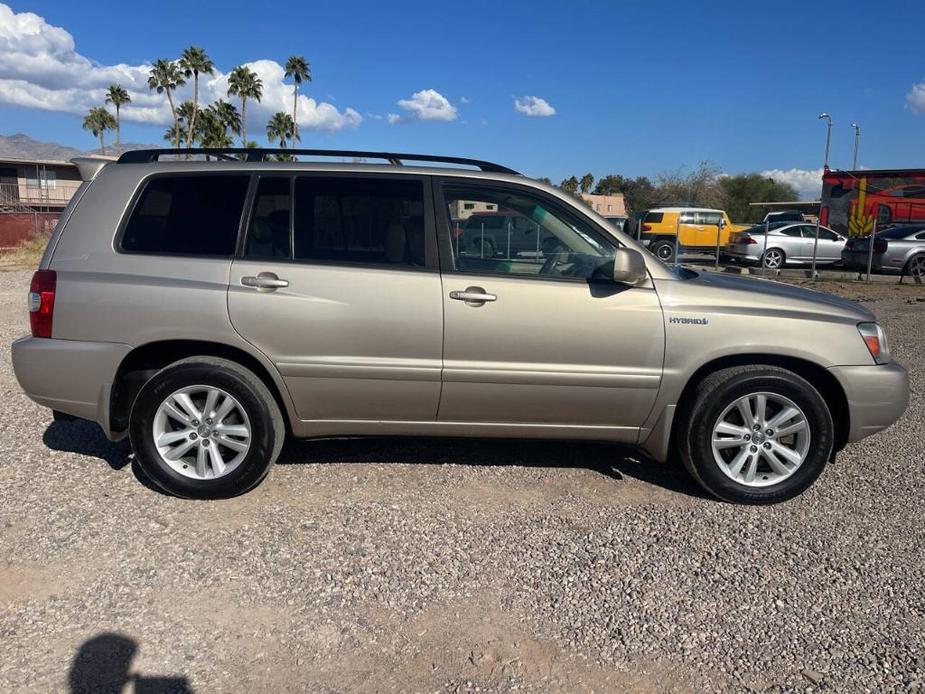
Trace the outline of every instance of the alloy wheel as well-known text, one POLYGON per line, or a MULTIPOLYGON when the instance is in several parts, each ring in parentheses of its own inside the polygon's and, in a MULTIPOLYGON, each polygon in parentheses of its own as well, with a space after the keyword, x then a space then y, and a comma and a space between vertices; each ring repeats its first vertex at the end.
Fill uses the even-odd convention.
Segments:
POLYGON ((231 473, 245 458, 250 448, 251 428, 248 416, 238 400, 223 390, 212 386, 194 385, 177 390, 166 398, 157 409, 153 424, 153 439, 158 452, 164 462, 179 474, 198 480, 215 479, 231 473))
POLYGON ((779 269, 783 263, 783 255, 779 250, 771 249, 765 253, 763 261, 766 268, 773 269, 779 269))
POLYGON ((742 485, 759 488, 776 484, 792 476, 808 456, 811 440, 809 423, 805 414, 793 401, 779 394, 768 392, 757 392, 740 397, 723 410, 712 429, 712 449, 715 462, 726 476, 742 485))

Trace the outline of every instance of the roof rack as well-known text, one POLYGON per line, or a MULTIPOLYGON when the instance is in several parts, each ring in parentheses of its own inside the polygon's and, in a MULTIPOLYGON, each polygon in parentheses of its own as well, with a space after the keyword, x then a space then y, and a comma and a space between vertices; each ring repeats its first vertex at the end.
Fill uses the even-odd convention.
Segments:
POLYGON ((495 163, 474 159, 458 157, 401 153, 342 150, 308 149, 241 148, 164 148, 160 149, 143 149, 126 151, 118 158, 118 163, 150 163, 158 161, 160 157, 196 155, 209 156, 222 160, 231 161, 242 159, 249 162, 265 161, 270 157, 281 155, 296 155, 383 159, 394 165, 401 166, 406 161, 429 162, 456 164, 475 167, 485 172, 502 173, 519 175, 519 172, 495 163))

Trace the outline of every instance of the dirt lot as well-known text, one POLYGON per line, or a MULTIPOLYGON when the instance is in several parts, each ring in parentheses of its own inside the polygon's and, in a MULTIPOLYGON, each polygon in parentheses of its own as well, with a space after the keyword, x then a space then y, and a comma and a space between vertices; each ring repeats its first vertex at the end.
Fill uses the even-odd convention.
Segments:
POLYGON ((825 283, 825 289, 867 301, 887 328, 895 355, 911 369, 914 393, 908 412, 891 430, 847 448, 808 494, 773 508, 737 508, 706 498, 676 468, 636 460, 632 451, 612 445, 438 440, 331 441, 290 443, 269 479, 250 495, 221 503, 172 499, 148 488, 133 467, 129 447, 111 444, 89 423, 58 424, 21 394, 10 369, 9 342, 28 329, 24 308, 29 272, 0 272, 0 681, 0 691, 117 691, 127 682, 139 691, 710 691, 904 691, 925 689, 925 396, 925 288, 825 283))

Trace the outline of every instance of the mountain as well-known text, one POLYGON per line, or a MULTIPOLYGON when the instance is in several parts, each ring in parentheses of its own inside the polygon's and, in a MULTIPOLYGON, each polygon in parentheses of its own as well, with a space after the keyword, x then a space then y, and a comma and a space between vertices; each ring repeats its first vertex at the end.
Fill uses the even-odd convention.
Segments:
MULTIPOLYGON (((74 157, 99 154, 99 149, 84 151, 57 143, 37 141, 24 134, 20 133, 9 136, 0 135, 0 157, 66 161, 74 157)), ((133 143, 124 143, 117 149, 114 144, 107 144, 106 155, 114 155, 128 150, 157 148, 157 145, 133 143)))

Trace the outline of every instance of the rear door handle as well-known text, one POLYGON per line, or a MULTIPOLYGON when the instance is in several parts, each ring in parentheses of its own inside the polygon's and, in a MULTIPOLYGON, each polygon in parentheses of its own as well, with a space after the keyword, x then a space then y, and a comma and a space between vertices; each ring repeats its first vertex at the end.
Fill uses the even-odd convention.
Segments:
POLYGON ((241 278, 241 285, 255 288, 259 291, 271 291, 289 286, 288 280, 280 279, 275 273, 269 272, 262 272, 255 276, 245 276, 241 278))
POLYGON ((452 299, 466 302, 467 305, 479 306, 487 302, 493 302, 497 300, 497 295, 486 292, 482 287, 469 287, 462 291, 456 290, 450 292, 448 296, 452 299))

